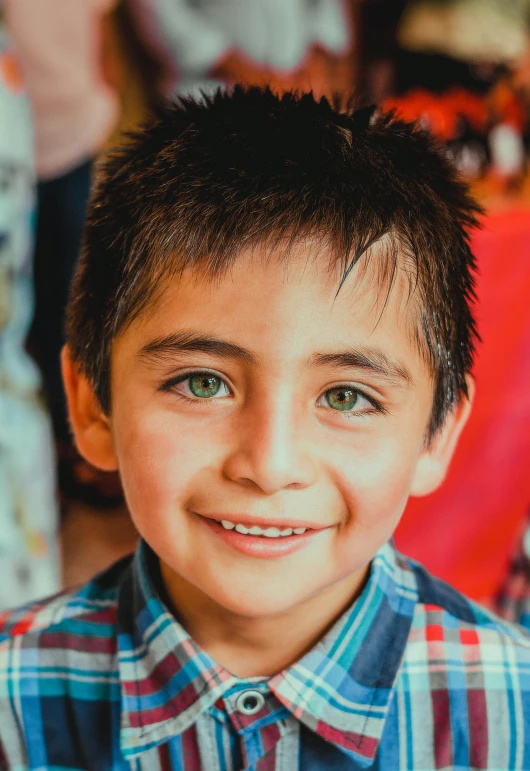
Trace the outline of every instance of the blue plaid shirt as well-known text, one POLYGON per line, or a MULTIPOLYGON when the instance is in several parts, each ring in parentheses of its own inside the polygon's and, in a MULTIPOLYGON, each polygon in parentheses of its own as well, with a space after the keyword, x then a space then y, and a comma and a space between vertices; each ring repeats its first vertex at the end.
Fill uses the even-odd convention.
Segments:
POLYGON ((0 616, 0 769, 43 771, 130 771, 297 771, 369 769, 427 771, 434 769, 530 769, 530 637, 523 630, 493 616, 385 545, 373 560, 369 579, 361 596, 309 653, 276 677, 237 679, 201 650, 165 606, 156 588, 160 581, 157 559, 143 542, 133 558, 126 558, 80 589, 0 616))

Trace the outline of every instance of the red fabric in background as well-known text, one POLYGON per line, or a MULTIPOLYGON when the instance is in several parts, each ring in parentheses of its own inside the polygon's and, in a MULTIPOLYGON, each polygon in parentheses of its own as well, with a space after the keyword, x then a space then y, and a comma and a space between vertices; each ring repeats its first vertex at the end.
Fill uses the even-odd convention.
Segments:
POLYGON ((489 214, 483 228, 474 238, 474 249, 479 267, 477 321, 483 342, 479 347, 474 371, 477 391, 473 413, 464 431, 447 478, 440 490, 428 497, 411 499, 396 534, 397 548, 424 563, 432 573, 446 580, 471 597, 481 600, 489 599, 498 588, 507 567, 508 559, 523 525, 530 505, 530 209, 489 214))

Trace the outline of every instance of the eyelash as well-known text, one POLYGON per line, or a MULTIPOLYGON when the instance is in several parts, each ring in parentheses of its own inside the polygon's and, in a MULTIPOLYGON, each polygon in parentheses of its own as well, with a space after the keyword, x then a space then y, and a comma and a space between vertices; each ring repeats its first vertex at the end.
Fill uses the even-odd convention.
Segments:
MULTIPOLYGON (((194 377, 200 376, 213 377, 217 378, 221 381, 228 387, 224 379, 215 372, 204 370, 197 370, 182 374, 163 383, 158 389, 161 392, 171 393, 179 399, 188 403, 195 404, 199 402, 214 401, 215 397, 190 397, 175 390, 175 386, 194 377)), ((371 405, 373 409, 362 412, 334 410, 329 406, 330 412, 337 412, 347 418, 352 417, 364 417, 375 413, 384 415, 387 414, 386 408, 378 401, 357 387, 353 387, 347 383, 343 383, 326 390, 322 395, 323 396, 330 392, 343 388, 348 388, 368 401, 371 405)))

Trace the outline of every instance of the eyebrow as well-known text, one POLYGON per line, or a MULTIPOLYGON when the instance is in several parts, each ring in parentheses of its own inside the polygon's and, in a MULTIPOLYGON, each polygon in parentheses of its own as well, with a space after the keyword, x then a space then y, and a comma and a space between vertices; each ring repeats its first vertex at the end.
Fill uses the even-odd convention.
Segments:
MULTIPOLYGON (((261 359, 250 351, 231 342, 189 331, 183 331, 152 340, 141 348, 138 354, 139 358, 163 362, 179 354, 194 353, 205 353, 224 359, 238 360, 255 366, 261 359)), ((412 375, 405 365, 391 358, 381 349, 377 347, 365 348, 349 348, 340 351, 325 353, 314 353, 305 364, 311 367, 335 367, 345 369, 360 369, 365 370, 385 379, 394 385, 409 386, 413 384, 412 375)))
POLYGON ((384 378, 395 385, 411 386, 414 381, 408 368, 403 364, 389 358, 381 349, 375 347, 367 349, 348 349, 344 351, 321 354, 314 354, 311 358, 311 364, 318 366, 333 366, 338 368, 349 369, 353 368, 366 370, 384 378))
POLYGON ((257 358, 249 351, 235 344, 215 338, 201 335, 190 331, 171 334, 161 338, 156 338, 142 347, 139 352, 139 357, 163 361, 179 353, 204 353, 214 355, 224 359, 233 359, 243 361, 249 364, 257 364, 257 358))

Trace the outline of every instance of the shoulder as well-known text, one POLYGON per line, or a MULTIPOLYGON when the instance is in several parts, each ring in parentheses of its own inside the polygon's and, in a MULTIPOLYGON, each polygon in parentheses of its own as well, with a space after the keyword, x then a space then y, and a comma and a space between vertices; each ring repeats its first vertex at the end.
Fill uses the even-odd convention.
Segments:
POLYGON ((443 768, 530 769, 530 634, 521 627, 506 621, 466 597, 446 583, 434 577, 422 566, 412 560, 406 560, 416 582, 416 600, 399 676, 396 684, 398 696, 396 701, 399 718, 418 737, 412 751, 418 754, 418 767, 424 767, 424 755, 436 757, 437 762, 427 767, 434 768, 443 757, 443 768))
POLYGON ((80 652, 86 645, 86 641, 96 637, 109 638, 113 635, 116 620, 120 579, 131 558, 127 557, 79 588, 36 601, 0 614, 0 672, 5 672, 5 668, 13 666, 7 663, 6 655, 14 646, 25 650, 44 647, 58 649, 73 647, 80 652))
POLYGON ((432 576, 424 567, 410 560, 410 564, 415 574, 418 590, 418 600, 409 638, 409 652, 417 661, 418 645, 424 649, 426 666, 430 669, 460 671, 465 674, 468 681, 470 673, 482 675, 484 689, 488 689, 487 683, 496 681, 495 690, 499 689, 500 681, 494 674, 500 675, 505 688, 509 687, 508 680, 513 679, 512 685, 530 694, 530 632, 517 625, 504 620, 477 603, 469 599, 445 582, 432 576))
MULTIPOLYGON (((518 625, 504 620, 481 605, 462 594, 444 581, 431 575, 424 566, 409 559, 409 563, 414 573, 418 590, 418 615, 425 617, 430 621, 436 620, 442 628, 475 631, 477 635, 484 635, 490 639, 492 633, 505 645, 519 645, 522 649, 530 651, 530 633, 518 625)), ((464 635, 461 640, 473 639, 472 635, 464 635)))
POLYGON ((126 558, 75 591, 70 591, 0 614, 0 754, 0 768, 24 768, 42 766, 37 761, 48 742, 57 743, 57 735, 75 713, 86 722, 96 707, 104 715, 104 705, 118 701, 120 695, 117 669, 118 601, 130 558, 126 558), (33 760, 28 766, 29 755, 33 760))

